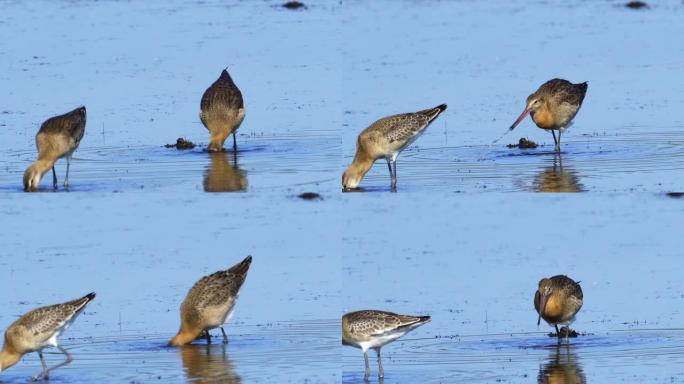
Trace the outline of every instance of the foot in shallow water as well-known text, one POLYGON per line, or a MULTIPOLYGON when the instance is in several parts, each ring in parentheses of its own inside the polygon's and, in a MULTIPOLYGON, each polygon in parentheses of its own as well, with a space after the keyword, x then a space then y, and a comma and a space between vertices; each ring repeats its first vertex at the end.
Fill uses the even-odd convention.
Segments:
POLYGON ((566 326, 565 326, 561 328, 560 329, 559 333, 551 332, 547 335, 550 337, 559 338, 574 338, 579 336, 579 334, 575 331, 566 326))

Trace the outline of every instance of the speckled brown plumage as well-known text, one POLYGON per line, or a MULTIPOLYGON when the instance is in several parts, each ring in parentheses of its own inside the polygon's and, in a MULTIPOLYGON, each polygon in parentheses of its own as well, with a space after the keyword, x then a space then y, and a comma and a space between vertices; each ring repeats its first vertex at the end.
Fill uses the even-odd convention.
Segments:
POLYGON ((53 187, 57 189, 57 180, 54 165, 57 160, 64 157, 67 159, 67 170, 65 178, 64 186, 68 187, 68 180, 71 157, 73 153, 78 147, 84 135, 86 122, 86 108, 82 106, 65 114, 53 117, 45 121, 41 126, 37 134, 35 139, 38 152, 38 159, 25 171, 23 179, 24 189, 28 191, 37 189, 41 178, 48 170, 52 168, 53 174, 53 187))
POLYGON ((234 139, 234 150, 236 147, 235 133, 244 119, 245 110, 242 95, 240 91, 233 81, 225 68, 219 77, 204 93, 201 100, 201 106, 200 119, 210 133, 209 151, 222 151, 224 143, 227 137, 232 134, 234 139))
POLYGON ((560 140, 562 132, 569 127, 580 108, 582 104, 586 94, 588 86, 586 82, 575 84, 563 79, 553 79, 544 83, 533 93, 528 96, 525 109, 514 123, 510 126, 511 131, 529 114, 534 122, 539 128, 551 131, 554 139, 556 151, 560 151, 560 140), (557 140, 555 131, 559 131, 557 140))
POLYGON ((385 345, 395 340, 421 325, 429 322, 431 318, 428 316, 417 316, 401 315, 390 312, 378 310, 362 310, 345 314, 342 318, 342 344, 359 348, 363 350, 365 363, 365 378, 368 379, 370 372, 370 368, 368 360, 367 349, 376 349, 379 368, 379 376, 381 379, 384 375, 382 364, 380 349, 385 345))
POLYGON ((388 161, 392 183, 392 188, 396 188, 396 159, 400 152, 416 140, 433 121, 447 108, 446 103, 436 107, 423 110, 417 112, 394 115, 383 118, 375 122, 360 133, 357 140, 356 153, 352 163, 343 174, 342 183, 345 190, 356 188, 362 179, 377 159, 384 158, 388 161))
POLYGON ((545 278, 541 279, 534 297, 534 306, 539 315, 539 318, 544 320, 548 323, 556 328, 557 334, 560 338, 560 332, 557 326, 559 324, 568 325, 573 322, 576 314, 581 308, 583 304, 583 293, 580 284, 572 279, 564 275, 557 275, 550 278, 545 278))
POLYGON ((228 340, 222 327, 234 308, 240 289, 243 285, 253 257, 249 256, 241 262, 227 270, 219 271, 204 277, 195 283, 188 293, 180 308, 181 316, 181 327, 177 336, 169 342, 173 345, 182 345, 191 342, 203 332, 207 331, 206 335, 209 340, 208 329, 221 328, 224 335, 224 341, 228 340))
POLYGON ((89 302, 95 298, 95 293, 90 293, 84 297, 64 303, 37 308, 27 313, 14 322, 5 332, 3 349, 0 353, 0 371, 4 370, 17 362, 20 357, 27 353, 38 351, 44 370, 33 378, 42 377, 47 378, 50 371, 62 366, 71 362, 71 357, 68 352, 59 346, 58 338, 63 331, 67 329, 70 325, 83 310, 89 302), (42 349, 50 346, 58 348, 67 357, 65 362, 48 369, 43 358, 42 349))

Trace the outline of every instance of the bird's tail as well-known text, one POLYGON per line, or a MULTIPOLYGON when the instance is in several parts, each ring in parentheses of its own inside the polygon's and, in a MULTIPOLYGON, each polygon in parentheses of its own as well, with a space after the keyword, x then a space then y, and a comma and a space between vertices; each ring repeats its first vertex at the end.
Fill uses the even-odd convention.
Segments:
POLYGON ((79 311, 85 307, 89 302, 93 300, 96 296, 95 292, 91 292, 81 298, 74 300, 68 304, 74 305, 77 309, 77 311, 79 311))
POLYGON ((247 256, 244 260, 230 268, 229 271, 231 273, 242 275, 246 274, 250 267, 252 260, 252 256, 250 255, 251 256, 247 256))
POLYGON ((431 110, 430 111, 430 121, 434 120, 435 119, 443 112, 447 109, 447 104, 442 104, 438 106, 437 106, 431 110))

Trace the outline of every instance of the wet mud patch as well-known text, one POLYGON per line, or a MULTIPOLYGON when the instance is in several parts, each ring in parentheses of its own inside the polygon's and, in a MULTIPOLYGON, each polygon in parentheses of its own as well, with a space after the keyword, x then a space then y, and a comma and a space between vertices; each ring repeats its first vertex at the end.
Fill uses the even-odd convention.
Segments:
POLYGON ((635 1, 631 1, 627 2, 624 6, 627 8, 635 10, 639 10, 648 9, 649 5, 645 2, 636 0, 635 1))
POLYGON ((282 7, 289 10, 300 10, 307 9, 307 6, 303 3, 299 1, 287 1, 286 3, 282 4, 282 7))
POLYGON ((305 192, 298 195, 296 196, 299 198, 303 200, 309 200, 307 201, 318 200, 323 200, 322 196, 319 194, 315 192, 305 192))
POLYGON ((526 138, 520 138, 518 143, 516 144, 509 144, 505 147, 510 148, 529 149, 533 149, 538 147, 538 144, 533 141, 526 138))
POLYGON ((175 144, 167 144, 163 146, 166 148, 174 148, 180 150, 184 150, 191 149, 195 148, 196 145, 192 142, 186 139, 182 138, 178 138, 175 144))

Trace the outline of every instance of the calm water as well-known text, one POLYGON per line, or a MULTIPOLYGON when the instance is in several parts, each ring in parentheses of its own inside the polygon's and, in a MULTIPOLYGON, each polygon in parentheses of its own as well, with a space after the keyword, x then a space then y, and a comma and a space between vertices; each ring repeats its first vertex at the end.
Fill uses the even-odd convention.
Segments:
MULTIPOLYGON (((664 192, 684 190, 684 83, 680 81, 684 50, 672 37, 684 34, 684 3, 666 0, 644 11, 627 10, 617 2, 487 2, 427 1, 320 1, 299 12, 282 9, 279 2, 1 2, 0 75, 0 244, 0 330, 33 307, 64 301, 95 290, 99 295, 61 340, 76 360, 53 374, 51 382, 142 382, 360 382, 364 371, 361 351, 339 345, 339 318, 344 311, 373 308, 433 316, 433 321, 383 350, 387 382, 682 382, 684 349, 682 200, 667 197, 664 192), (178 328, 178 308, 189 287, 201 276, 232 265, 250 253, 255 259, 228 327, 229 345, 165 347, 178 328), (379 161, 361 184, 369 193, 340 194, 340 175, 353 157, 357 133, 381 116, 426 108, 446 102, 450 107, 398 160, 398 194, 388 193, 387 165, 379 161), (72 164, 70 193, 51 193, 48 175, 43 181, 44 193, 21 193, 22 172, 35 158, 34 134, 45 119, 83 104, 89 109, 86 134, 72 164), (555 76, 590 83, 587 98, 572 127, 563 135, 563 153, 554 155, 551 137, 528 120, 494 145, 523 108, 525 98, 543 82, 555 76), (198 117, 200 95, 226 66, 245 97, 247 116, 238 134, 238 152, 206 154, 208 136, 198 117), (544 325, 537 327, 532 298, 538 278, 562 272, 582 281, 586 301, 574 327, 585 335, 559 348, 544 325), (200 145, 186 152, 162 147, 182 136, 200 145), (505 148, 523 136, 542 144, 532 151, 505 148), (305 202, 295 196, 305 191, 320 192, 322 200, 305 202), (533 191, 588 192, 581 194, 537 194, 533 191)), ((23 382, 41 366, 34 353, 0 375, 0 382, 23 382)), ((60 182, 67 166, 57 163, 60 182)))

